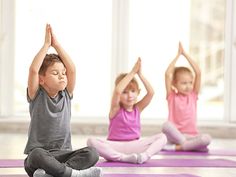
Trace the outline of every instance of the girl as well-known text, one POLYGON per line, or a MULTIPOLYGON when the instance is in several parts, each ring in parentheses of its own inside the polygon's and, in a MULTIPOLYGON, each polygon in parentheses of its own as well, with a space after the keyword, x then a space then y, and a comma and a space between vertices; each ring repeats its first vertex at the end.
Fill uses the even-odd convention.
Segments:
POLYGON ((141 164, 147 161, 154 155, 160 151, 167 142, 166 136, 163 134, 157 134, 151 137, 143 139, 140 139, 141 130, 140 123, 140 115, 144 108, 149 104, 153 97, 154 93, 153 89, 149 82, 143 77, 141 70, 141 59, 139 58, 133 68, 129 73, 121 74, 118 76, 115 82, 115 88, 113 93, 109 115, 109 130, 107 140, 104 140, 93 138, 88 139, 87 145, 91 147, 91 146, 96 148, 100 156, 104 158, 109 161, 116 161, 132 163, 137 163, 141 164), (135 78, 136 73, 144 85, 147 92, 145 96, 141 100, 137 102, 137 99, 140 92, 139 86, 137 81, 135 78))
POLYGON ((167 97, 169 112, 168 122, 164 123, 163 127, 163 131, 166 135, 168 140, 168 144, 163 148, 166 150, 204 151, 207 151, 207 146, 210 144, 211 138, 208 134, 199 134, 196 124, 197 104, 198 94, 200 89, 201 75, 200 70, 198 66, 190 57, 184 50, 181 43, 179 43, 179 47, 177 55, 167 68, 165 75, 165 81, 167 97), (195 79, 190 69, 186 67, 175 67, 176 62, 181 55, 185 57, 191 66, 195 75, 195 79))

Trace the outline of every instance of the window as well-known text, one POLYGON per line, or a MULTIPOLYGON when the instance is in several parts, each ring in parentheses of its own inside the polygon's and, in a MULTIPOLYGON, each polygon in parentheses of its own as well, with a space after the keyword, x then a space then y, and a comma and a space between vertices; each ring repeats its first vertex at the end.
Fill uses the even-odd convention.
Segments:
MULTIPOLYGON (((65 1, 49 0, 36 1, 28 0, 19 1, 11 0, 1 0, 0 39, 0 98, 0 116, 28 116, 28 105, 26 99, 26 92, 28 68, 33 58, 43 44, 45 24, 51 23, 56 35, 63 46, 70 55, 77 66, 77 83, 73 101, 73 115, 78 118, 91 117, 101 117, 106 118, 109 108, 111 95, 117 73, 129 71, 138 57, 142 58, 143 72, 152 84, 156 93, 150 105, 143 113, 143 117, 147 119, 167 119, 167 105, 165 97, 164 74, 166 68, 177 52, 178 40, 182 41, 185 48, 201 67, 202 73, 202 87, 198 104, 198 116, 200 120, 228 120, 232 117, 236 117, 233 107, 236 99, 233 91, 235 87, 233 80, 235 76, 233 69, 236 64, 233 59, 235 55, 235 11, 236 5, 233 0, 193 0, 189 1, 181 0, 167 0, 163 1, 151 0, 86 0, 69 0, 65 1)), ((187 64, 185 60, 180 59, 180 64, 187 64)))
POLYGON ((22 1, 16 1, 16 52, 15 65, 15 112, 21 114, 28 114, 28 105, 26 101, 26 92, 28 72, 28 68, 37 52, 38 52, 44 42, 45 28, 46 23, 51 23, 53 29, 59 41, 72 58, 77 68, 77 83, 74 94, 73 101, 73 115, 85 117, 102 116, 106 115, 108 109, 107 106, 110 99, 110 88, 111 42, 112 2, 109 0, 96 1, 98 0, 70 0, 66 1, 48 0, 37 1, 25 0, 23 4, 22 1))
MULTIPOLYGON (((165 70, 176 54, 178 49, 178 41, 182 42, 185 49, 196 62, 197 60, 202 72, 202 85, 201 92, 199 96, 198 107, 198 117, 202 120, 222 120, 224 116, 224 61, 225 9, 226 4, 225 0, 211 0, 207 1, 199 0, 190 0, 192 1, 179 0, 175 1, 171 0, 162 1, 148 0, 130 0, 129 41, 129 60, 130 68, 136 58, 141 55, 143 59, 143 69, 156 91, 155 99, 149 108, 150 110, 146 113, 148 117, 155 118, 166 118, 167 114, 167 106, 165 93, 164 76, 165 70)), ((185 64, 185 60, 180 60, 181 64, 185 64)))

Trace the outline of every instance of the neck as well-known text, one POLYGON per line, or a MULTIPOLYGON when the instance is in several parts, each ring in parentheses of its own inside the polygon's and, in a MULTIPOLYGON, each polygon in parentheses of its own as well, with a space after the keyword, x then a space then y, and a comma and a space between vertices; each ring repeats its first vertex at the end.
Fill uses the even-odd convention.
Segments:
POLYGON ((126 111, 131 112, 133 111, 134 106, 124 106, 123 104, 123 107, 126 111))
POLYGON ((58 95, 58 91, 53 90, 44 85, 45 86, 42 86, 47 93, 49 97, 54 98, 58 95))

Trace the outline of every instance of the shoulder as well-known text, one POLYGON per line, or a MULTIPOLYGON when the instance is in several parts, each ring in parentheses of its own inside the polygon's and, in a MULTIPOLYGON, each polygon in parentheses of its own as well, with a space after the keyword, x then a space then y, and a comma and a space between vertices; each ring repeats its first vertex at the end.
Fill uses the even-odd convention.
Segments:
POLYGON ((119 116, 123 114, 125 110, 121 107, 116 111, 111 113, 110 113, 109 117, 110 121, 118 117, 121 117, 119 116))
POLYGON ((65 90, 61 91, 62 94, 71 100, 72 98, 73 100, 73 94, 71 95, 66 88, 65 90))
POLYGON ((137 105, 135 105, 133 109, 133 112, 137 112, 140 113, 140 111, 137 105))
POLYGON ((36 92, 35 96, 32 98, 30 98, 28 91, 28 87, 27 90, 27 101, 30 102, 34 101, 35 99, 41 95, 43 95, 44 91, 46 95, 47 94, 45 90, 40 87, 39 87, 37 91, 36 92))
POLYGON ((175 90, 171 90, 167 96, 167 98, 165 99, 169 100, 174 97, 177 96, 177 92, 176 94, 175 90))
POLYGON ((191 97, 195 99, 198 99, 198 93, 194 91, 193 90, 190 94, 191 97))

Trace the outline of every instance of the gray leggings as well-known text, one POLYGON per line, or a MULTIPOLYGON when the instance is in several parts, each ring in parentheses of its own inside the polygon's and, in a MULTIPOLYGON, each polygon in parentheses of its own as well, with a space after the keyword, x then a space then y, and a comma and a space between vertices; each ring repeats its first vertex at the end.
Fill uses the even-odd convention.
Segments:
POLYGON ((71 175, 72 169, 81 170, 89 168, 93 166, 98 162, 99 156, 95 148, 91 147, 87 147, 73 151, 65 150, 46 150, 42 148, 36 148, 31 151, 28 155, 24 162, 24 164, 25 170, 30 177, 34 177, 33 176, 34 171, 38 169, 38 168, 43 169, 47 172, 46 173, 56 177, 70 177, 71 175))

